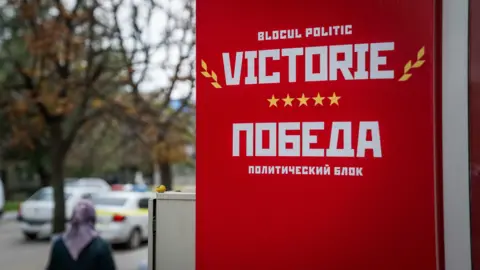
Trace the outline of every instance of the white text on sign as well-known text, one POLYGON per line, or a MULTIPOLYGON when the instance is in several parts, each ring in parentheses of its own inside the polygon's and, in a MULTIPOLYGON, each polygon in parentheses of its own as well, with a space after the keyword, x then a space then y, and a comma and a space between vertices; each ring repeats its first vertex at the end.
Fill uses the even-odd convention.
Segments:
POLYGON ((313 37, 324 37, 344 35, 352 35, 352 25, 335 25, 333 26, 310 27, 303 30, 304 36, 300 29, 287 29, 268 31, 261 31, 257 33, 257 40, 260 41, 281 40, 292 39, 297 39, 313 37))
POLYGON ((333 167, 333 171, 328 164, 324 166, 248 166, 248 174, 266 174, 285 175, 318 175, 327 176, 331 175, 336 176, 363 176, 363 167, 333 167))
POLYGON ((377 158, 382 157, 382 151, 378 121, 360 121, 359 126, 356 150, 352 146, 352 122, 333 122, 331 126, 328 149, 320 148, 312 148, 311 145, 317 143, 317 136, 311 134, 311 132, 316 130, 321 131, 325 129, 325 122, 306 122, 252 123, 233 123, 233 156, 240 156, 240 151, 241 145, 245 146, 245 156, 285 156, 296 157, 300 156, 309 157, 366 157, 367 150, 371 150, 372 156, 377 158), (268 146, 264 148, 263 135, 264 131, 268 133, 268 146), (338 148, 340 136, 343 138, 343 149, 338 148), (243 145, 240 141, 241 133, 245 134, 245 143, 243 145), (301 131, 300 135, 291 135, 289 131, 301 131), (370 132, 370 139, 367 138, 370 132))
POLYGON ((330 81, 336 81, 338 78, 337 73, 340 72, 345 80, 390 79, 394 79, 394 70, 381 69, 381 67, 387 64, 387 60, 386 51, 394 51, 394 42, 385 42, 381 43, 367 43, 324 46, 306 47, 260 50, 240 52, 236 52, 233 57, 228 52, 222 53, 225 78, 226 85, 240 85, 243 77, 245 85, 260 84, 277 84, 281 83, 281 73, 278 71, 271 72, 272 68, 267 68, 267 63, 280 60, 283 57, 288 59, 288 74, 283 74, 288 77, 288 82, 292 83, 297 81, 297 59, 302 58, 298 61, 305 66, 305 77, 301 79, 307 82, 330 81), (242 75, 242 65, 246 59, 247 73, 242 75), (258 72, 254 69, 258 65, 258 72), (319 57, 319 60, 314 61, 314 59, 319 57), (272 74, 267 74, 268 69, 272 74), (232 68, 232 58, 233 58, 233 69, 232 68), (354 68, 354 62, 357 64, 354 68))

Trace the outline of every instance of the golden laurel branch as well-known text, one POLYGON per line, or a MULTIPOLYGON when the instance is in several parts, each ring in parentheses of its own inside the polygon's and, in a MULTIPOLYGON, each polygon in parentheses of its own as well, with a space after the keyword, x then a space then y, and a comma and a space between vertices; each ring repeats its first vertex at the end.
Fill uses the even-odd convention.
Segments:
POLYGON ((399 81, 405 81, 409 80, 412 75, 410 72, 412 68, 418 68, 422 66, 425 62, 423 59, 425 52, 425 47, 422 47, 418 52, 416 61, 414 62, 412 66, 412 60, 408 61, 404 67, 404 72, 399 81))
POLYGON ((218 89, 223 87, 218 83, 218 79, 216 74, 212 69, 210 74, 208 71, 208 68, 206 62, 203 60, 201 60, 201 66, 203 70, 201 73, 204 77, 209 78, 210 78, 214 81, 210 83, 213 85, 211 86, 213 86, 218 89))

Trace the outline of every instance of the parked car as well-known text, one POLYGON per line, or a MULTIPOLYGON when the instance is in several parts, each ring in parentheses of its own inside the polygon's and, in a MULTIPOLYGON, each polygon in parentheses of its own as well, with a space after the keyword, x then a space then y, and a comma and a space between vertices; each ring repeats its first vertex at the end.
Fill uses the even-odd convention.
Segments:
POLYGON ((129 249, 134 249, 140 246, 142 242, 148 240, 148 200, 154 197, 154 193, 150 192, 113 191, 108 193, 96 194, 92 200, 95 205, 97 213, 97 220, 96 229, 104 239, 113 244, 125 244, 129 249))
POLYGON ((2 179, 0 179, 0 219, 3 216, 5 204, 5 194, 4 187, 2 179))
POLYGON ((96 188, 100 189, 104 191, 110 191, 111 187, 108 183, 108 182, 103 179, 99 178, 79 178, 81 179, 72 180, 68 182, 66 182, 66 186, 87 187, 96 188))
MULTIPOLYGON (((49 237, 52 232, 52 224, 54 208, 53 189, 52 187, 45 187, 40 189, 24 202, 20 204, 17 215, 17 219, 20 224, 21 230, 27 240, 32 240, 38 238, 42 238, 49 237)), ((67 221, 71 218, 73 208, 80 199, 91 199, 93 195, 102 191, 101 189, 94 187, 85 187, 67 186, 65 189, 65 208, 67 221)))

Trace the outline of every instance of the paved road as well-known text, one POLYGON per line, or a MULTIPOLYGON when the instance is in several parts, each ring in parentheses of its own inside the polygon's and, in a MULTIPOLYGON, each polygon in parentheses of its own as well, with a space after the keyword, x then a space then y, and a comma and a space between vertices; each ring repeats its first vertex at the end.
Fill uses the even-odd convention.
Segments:
MULTIPOLYGON (((44 270, 49 250, 49 241, 44 241, 26 242, 23 238, 19 229, 16 223, 11 221, 0 221, 0 269, 17 270, 44 270)), ((140 261, 147 258, 147 247, 143 247, 135 251, 119 250, 115 250, 115 257, 118 270, 136 270, 140 261)))

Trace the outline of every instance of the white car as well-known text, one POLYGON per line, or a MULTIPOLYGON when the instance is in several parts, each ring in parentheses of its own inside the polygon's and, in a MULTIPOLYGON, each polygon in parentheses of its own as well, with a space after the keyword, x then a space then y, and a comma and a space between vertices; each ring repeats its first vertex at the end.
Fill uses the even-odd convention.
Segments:
POLYGON ((5 202, 5 196, 4 187, 2 179, 0 179, 0 218, 1 218, 4 212, 5 202))
MULTIPOLYGON (((21 204, 17 215, 17 219, 20 223, 20 227, 26 239, 31 240, 38 238, 45 238, 51 236, 52 230, 52 224, 54 208, 53 189, 52 187, 43 187, 21 204)), ((67 186, 65 189, 65 207, 67 220, 71 219, 73 208, 80 199, 90 199, 95 194, 102 191, 101 189, 84 187, 73 187, 67 186)))
POLYGON ((79 179, 71 180, 66 183, 66 186, 81 187, 87 187, 96 188, 100 189, 104 191, 111 191, 111 187, 108 183, 108 182, 103 179, 99 178, 81 178, 79 179))
POLYGON ((95 205, 97 216, 96 228, 102 238, 113 244, 125 244, 129 249, 134 249, 140 246, 142 242, 148 240, 148 203, 149 199, 154 197, 154 193, 150 192, 139 192, 117 191, 98 194, 91 199, 95 205))

